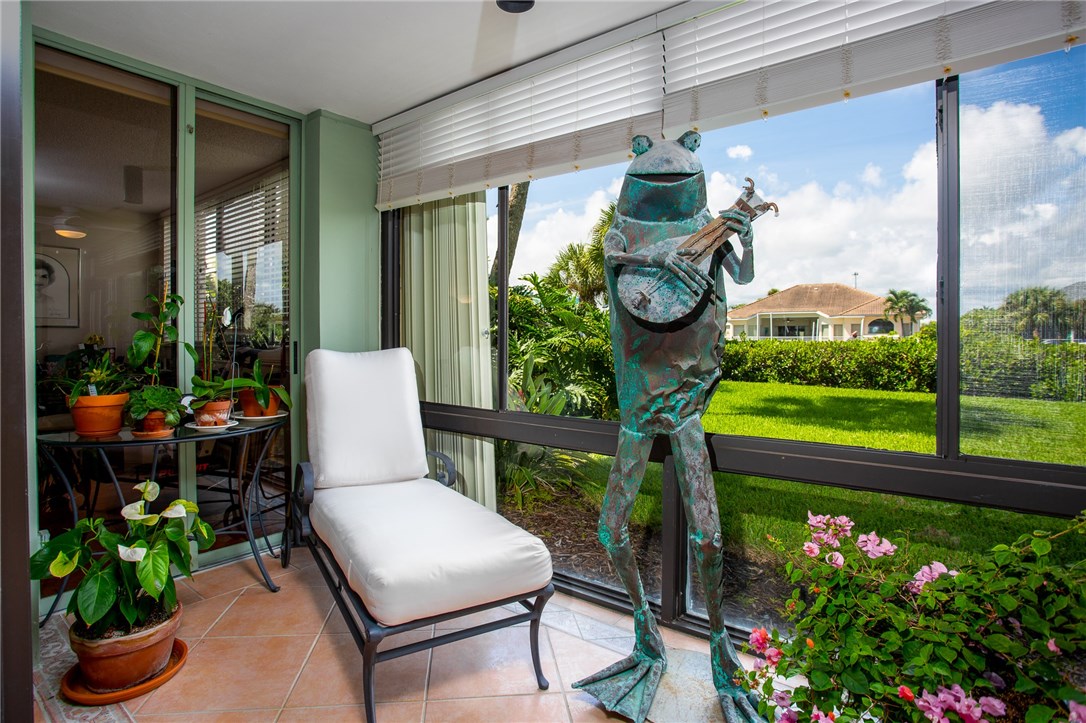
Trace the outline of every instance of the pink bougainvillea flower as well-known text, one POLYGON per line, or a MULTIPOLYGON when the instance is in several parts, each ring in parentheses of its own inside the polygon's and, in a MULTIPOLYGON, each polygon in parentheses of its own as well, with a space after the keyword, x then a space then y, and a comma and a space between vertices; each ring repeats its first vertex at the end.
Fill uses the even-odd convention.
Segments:
POLYGON ((1055 638, 1050 638, 1047 642, 1047 648, 1052 652, 1058 655, 1061 653, 1061 650, 1056 643, 1055 638))
POLYGON ((765 658, 767 663, 771 666, 777 666, 782 658, 783 651, 775 647, 768 647, 765 651, 765 658))
POLYGON ((935 580, 943 574, 957 575, 959 571, 950 571, 942 562, 934 561, 929 565, 923 566, 914 576, 914 580, 906 585, 909 591, 914 593, 919 593, 926 583, 930 582, 935 580))
POLYGON ((844 566, 844 556, 839 552, 834 552, 826 555, 826 562, 835 568, 840 569, 844 566))
POLYGON ((781 708, 788 708, 791 704, 791 693, 788 691, 775 691, 771 698, 773 704, 781 708))
POLYGON ((807 556, 812 558, 817 557, 820 553, 820 546, 814 542, 810 541, 803 544, 803 551, 807 556))
POLYGON ((789 708, 782 711, 778 719, 778 723, 798 723, 798 712, 794 709, 789 708))
POLYGON ((855 523, 849 518, 846 516, 842 515, 837 517, 833 518, 832 522, 834 527, 838 530, 842 536, 851 536, 851 530, 855 523))
POLYGON ((982 696, 979 701, 979 705, 983 713, 996 717, 1000 717, 1006 715, 1006 706, 1000 699, 989 696, 982 696))
POLYGON ((827 515, 815 515, 810 511, 808 511, 808 522, 809 526, 812 530, 819 529, 825 529, 831 518, 827 515))
POLYGON ((901 685, 898 689, 898 697, 908 702, 912 702, 914 700, 915 696, 913 692, 909 687, 905 685, 901 685))
POLYGON ((1069 723, 1086 723, 1086 704, 1083 704, 1076 701, 1069 701, 1069 723))
POLYGON ((896 551, 897 547, 884 538, 881 538, 873 531, 866 535, 860 535, 856 545, 861 551, 865 552, 870 559, 876 559, 880 557, 892 555, 896 551))
POLYGON ((764 653, 768 646, 770 639, 769 633, 765 627, 760 628, 754 628, 751 632, 748 641, 752 648, 759 653, 764 653))

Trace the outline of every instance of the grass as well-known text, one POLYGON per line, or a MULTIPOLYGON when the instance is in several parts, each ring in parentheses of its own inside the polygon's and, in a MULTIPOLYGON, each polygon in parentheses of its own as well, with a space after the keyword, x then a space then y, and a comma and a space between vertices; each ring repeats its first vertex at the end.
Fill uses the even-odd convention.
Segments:
MULTIPOLYGON (((1019 535, 1037 529, 1057 530, 1064 526, 1063 520, 984 507, 717 472, 715 478, 724 536, 729 548, 741 548, 748 557, 769 562, 775 557, 765 538, 770 534, 794 549, 808 539, 807 512, 848 516, 856 522, 855 536, 874 530, 884 537, 909 539, 908 563, 917 568, 936 559, 954 568, 974 560, 997 544, 1013 542, 1019 535)), ((707 431, 924 453, 935 453, 935 394, 884 392, 764 383, 722 382, 703 421, 707 431)), ((963 398, 963 451, 972 454, 1079 465, 1086 465, 1086 404, 968 397, 963 398)), ((659 528, 662 514, 661 466, 651 464, 634 509, 633 524, 659 528)), ((582 469, 586 477, 579 484, 596 507, 602 504, 611 457, 593 456, 582 469)), ((1086 559, 1086 537, 1061 540, 1052 557, 1065 563, 1086 559)))

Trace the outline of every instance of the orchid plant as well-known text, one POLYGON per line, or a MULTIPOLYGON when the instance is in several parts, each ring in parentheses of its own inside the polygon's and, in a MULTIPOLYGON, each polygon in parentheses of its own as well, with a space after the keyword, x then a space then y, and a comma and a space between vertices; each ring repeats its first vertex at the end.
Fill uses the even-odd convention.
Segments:
POLYGON ((163 621, 172 615, 178 604, 175 585, 171 575, 171 565, 185 576, 191 576, 190 538, 194 538, 200 550, 206 549, 214 543, 215 535, 210 526, 199 517, 197 504, 183 499, 170 500, 160 512, 151 512, 149 504, 158 498, 160 490, 158 483, 149 480, 134 486, 141 496, 139 500, 123 507, 121 513, 128 529, 123 533, 111 531, 102 519, 82 519, 71 529, 47 541, 30 559, 31 577, 39 580, 49 576, 62 578, 79 571, 83 576, 73 591, 67 610, 76 617, 75 632, 86 638, 103 638, 123 635, 163 621))
POLYGON ((955 571, 937 560, 916 570, 905 568, 907 539, 886 540, 874 531, 854 537, 852 519, 807 513, 811 538, 798 550, 781 550, 788 560, 785 569, 795 587, 784 611, 793 628, 787 636, 760 627, 751 632, 746 650, 759 656, 756 668, 745 675, 744 685, 761 694, 762 713, 784 723, 800 721, 924 721, 973 723, 1013 721, 1086 723, 1086 560, 1063 566, 1049 559, 1054 543, 1069 533, 1086 534, 1086 512, 1058 533, 1037 530, 1009 545, 998 545, 978 561, 955 571), (802 684, 785 691, 779 682, 799 675, 802 684))

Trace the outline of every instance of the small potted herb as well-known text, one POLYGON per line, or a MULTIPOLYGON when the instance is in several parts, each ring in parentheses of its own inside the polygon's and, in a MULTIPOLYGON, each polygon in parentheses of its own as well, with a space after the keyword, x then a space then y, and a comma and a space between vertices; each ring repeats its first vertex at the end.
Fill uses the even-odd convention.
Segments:
POLYGON ((274 371, 274 364, 270 369, 267 377, 264 376, 260 359, 255 359, 252 372, 251 385, 240 390, 239 399, 244 415, 248 417, 274 416, 278 414, 280 403, 288 409, 292 406, 291 397, 283 385, 274 385, 270 384, 274 371))
MULTIPOLYGON (((133 312, 132 317, 148 324, 147 328, 136 331, 125 355, 130 366, 146 375, 147 384, 133 392, 128 402, 127 410, 134 423, 134 435, 152 437, 168 436, 180 421, 181 414, 188 410, 182 403, 182 395, 178 387, 160 385, 161 372, 160 359, 163 345, 178 343, 178 332, 174 322, 179 314, 184 301, 180 295, 163 293, 161 298, 150 294, 145 298, 152 306, 154 312, 133 312)), ((182 342, 182 347, 195 359, 195 352, 191 345, 182 342)))

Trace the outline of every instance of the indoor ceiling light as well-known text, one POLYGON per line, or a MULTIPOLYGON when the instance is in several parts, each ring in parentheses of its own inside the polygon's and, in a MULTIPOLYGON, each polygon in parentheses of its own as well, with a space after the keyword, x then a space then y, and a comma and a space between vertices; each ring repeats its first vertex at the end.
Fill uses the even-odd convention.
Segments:
POLYGON ((82 227, 72 222, 77 219, 71 218, 58 219, 53 224, 54 232, 59 236, 70 239, 80 239, 86 237, 87 233, 82 227))
POLYGON ((522 13, 531 9, 535 4, 534 0, 496 0, 497 6, 503 11, 511 13, 522 13))

